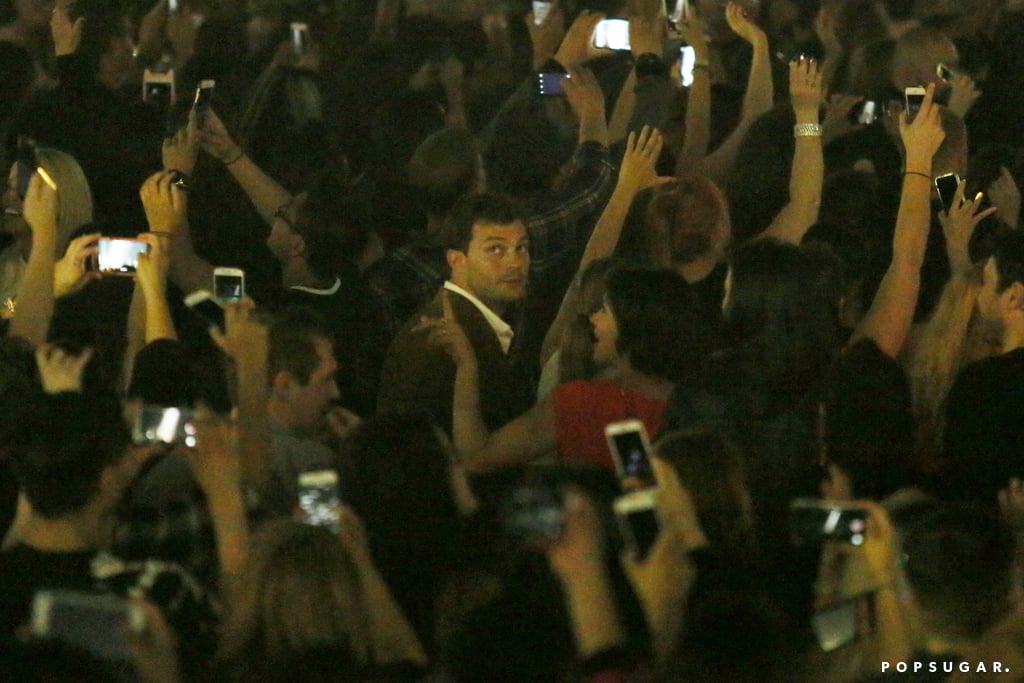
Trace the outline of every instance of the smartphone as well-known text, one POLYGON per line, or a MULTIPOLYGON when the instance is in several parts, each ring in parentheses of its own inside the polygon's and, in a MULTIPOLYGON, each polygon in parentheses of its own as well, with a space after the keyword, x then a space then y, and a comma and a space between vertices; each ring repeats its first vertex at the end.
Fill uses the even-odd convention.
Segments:
POLYGON ((606 19, 599 22, 596 26, 594 33, 594 46, 600 48, 605 48, 613 50, 626 51, 630 50, 629 33, 629 24, 628 20, 620 19, 606 19))
POLYGON ((937 177, 933 181, 944 210, 948 213, 954 203, 955 195, 961 181, 960 175, 953 173, 948 173, 937 177))
POLYGON ((245 297, 245 275, 244 270, 236 268, 222 267, 217 267, 214 271, 214 294, 217 299, 222 302, 232 302, 237 301, 245 297))
POLYGON ((303 522, 310 525, 327 527, 337 534, 340 530, 340 507, 341 503, 337 473, 333 470, 319 470, 301 473, 298 478, 298 500, 303 522))
POLYGON ((180 12, 180 0, 168 0, 168 12, 171 14, 175 14, 180 12))
POLYGON ((949 82, 956 73, 953 71, 943 63, 938 63, 936 67, 936 76, 945 82, 949 82))
POLYGON ((125 624, 134 632, 145 631, 145 614, 135 605, 116 595, 59 590, 47 590, 36 593, 33 599, 31 613, 31 628, 33 635, 42 638, 53 638, 85 650, 104 660, 126 661, 131 659, 122 630, 125 624))
POLYGON ((877 119, 880 113, 882 108, 878 102, 871 100, 864 100, 853 107, 850 114, 850 119, 852 123, 867 125, 874 123, 877 119))
POLYGON ((216 327, 223 332, 225 328, 225 320, 223 307, 209 290, 199 290, 188 295, 184 300, 185 305, 195 312, 209 324, 216 327))
POLYGON ((195 92, 192 108, 196 111, 197 125, 201 128, 206 113, 211 105, 215 87, 215 81, 211 79, 206 79, 201 81, 195 92))
POLYGON ((569 74, 558 72, 537 73, 537 93, 542 96, 565 96, 564 84, 564 80, 570 77, 569 74))
POLYGON ((133 442, 138 445, 160 443, 171 445, 182 445, 192 449, 196 444, 196 436, 195 415, 192 409, 149 405, 141 405, 136 413, 132 430, 133 442))
POLYGON ((790 526, 793 543, 798 546, 814 545, 826 539, 843 541, 858 546, 863 544, 866 530, 867 510, 844 502, 815 499, 797 498, 790 503, 790 526))
POLYGON ((18 190, 19 195, 23 200, 27 195, 29 186, 33 174, 38 173, 40 177, 52 190, 56 191, 58 186, 46 170, 39 165, 37 157, 36 147, 34 143, 23 138, 19 143, 16 153, 16 162, 18 190))
POLYGON ((613 509, 619 528, 627 545, 637 560, 644 560, 657 538, 661 527, 657 512, 657 488, 649 488, 628 493, 615 499, 613 509))
POLYGON ((153 103, 164 109, 169 109, 175 100, 175 78, 173 70, 163 73, 155 73, 146 68, 144 72, 142 96, 144 102, 153 103))
POLYGON ((682 46, 680 49, 680 60, 681 82, 683 87, 690 87, 694 79, 694 69, 696 61, 695 49, 691 46, 682 46))
POLYGON ((539 549, 546 548, 559 540, 564 530, 564 499, 556 486, 537 482, 528 482, 516 486, 502 504, 500 514, 501 525, 504 532, 514 540, 528 547, 539 549))
POLYGON ((534 0, 532 4, 535 25, 539 25, 543 23, 547 17, 552 7, 553 2, 542 2, 534 0))
POLYGON ((911 122, 921 107, 926 93, 925 87, 907 87, 904 92, 905 98, 905 106, 908 117, 911 122))
POLYGON ((149 245, 145 242, 135 239, 109 238, 100 238, 97 243, 96 270, 106 275, 133 276, 138 268, 138 255, 149 252, 149 245))
POLYGON ((650 462, 651 447, 643 422, 634 419, 611 423, 605 426, 605 435, 620 480, 625 488, 632 489, 648 487, 655 484, 654 472, 650 462))
POLYGON ((293 22, 290 26, 292 46, 293 52, 297 55, 304 55, 308 49, 309 41, 309 31, 307 23, 293 22))
POLYGON ((678 20, 683 21, 689 20, 690 16, 690 7, 689 0, 677 0, 677 6, 678 20))

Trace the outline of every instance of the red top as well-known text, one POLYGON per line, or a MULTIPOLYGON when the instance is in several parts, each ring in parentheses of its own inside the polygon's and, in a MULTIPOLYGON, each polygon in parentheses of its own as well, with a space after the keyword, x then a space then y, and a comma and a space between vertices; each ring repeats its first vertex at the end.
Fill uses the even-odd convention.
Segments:
POLYGON ((553 391, 555 422, 558 449, 563 463, 573 465, 596 465, 615 471, 615 466, 604 435, 604 428, 608 423, 630 419, 641 420, 652 439, 658 433, 667 399, 652 399, 633 391, 623 389, 613 381, 602 379, 590 380, 579 380, 559 385, 553 391))

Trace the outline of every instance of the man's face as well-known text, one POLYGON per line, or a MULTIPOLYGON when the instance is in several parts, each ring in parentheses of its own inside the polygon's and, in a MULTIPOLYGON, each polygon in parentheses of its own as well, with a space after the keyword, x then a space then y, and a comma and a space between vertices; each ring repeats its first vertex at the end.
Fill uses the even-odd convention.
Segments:
POLYGON ((505 225, 497 225, 477 223, 473 228, 473 236, 465 253, 453 250, 449 251, 449 263, 452 268, 452 282, 473 294, 489 307, 500 313, 511 303, 521 300, 525 296, 530 259, 528 235, 524 223, 518 221, 505 225))
POLYGON ((293 378, 287 398, 292 423, 290 427, 301 430, 316 429, 322 424, 324 414, 331 402, 340 395, 334 377, 337 367, 331 342, 325 338, 316 338, 315 343, 317 354, 320 361, 318 366, 310 375, 308 382, 304 385, 293 378))

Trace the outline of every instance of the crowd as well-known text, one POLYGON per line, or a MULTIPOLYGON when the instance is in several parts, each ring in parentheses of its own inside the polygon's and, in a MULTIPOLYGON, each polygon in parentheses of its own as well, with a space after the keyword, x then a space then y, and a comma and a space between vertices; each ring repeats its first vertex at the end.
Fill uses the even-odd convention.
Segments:
POLYGON ((1019 230, 1024 170, 1024 2, 1010 0, 213 0, 0 0, 0 165, 7 174, 0 252, 0 678, 11 681, 596 683, 1024 681, 1024 235, 1019 230))

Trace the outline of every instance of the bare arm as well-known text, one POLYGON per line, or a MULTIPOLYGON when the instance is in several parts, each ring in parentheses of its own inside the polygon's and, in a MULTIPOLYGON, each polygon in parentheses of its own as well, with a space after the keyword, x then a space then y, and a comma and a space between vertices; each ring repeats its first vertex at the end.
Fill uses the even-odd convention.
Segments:
POLYGON ((726 177, 734 162, 740 146, 750 127, 757 118, 771 109, 774 103, 774 91, 769 50, 767 38, 763 31, 747 18, 740 7, 734 3, 729 3, 726 16, 733 30, 752 45, 753 49, 752 63, 744 98, 741 121, 720 147, 704 159, 699 171, 720 186, 724 186, 726 177))
POLYGON ((694 168, 707 156, 710 139, 711 118, 710 114, 711 98, 711 83, 709 65, 710 55, 703 22, 696 16, 696 7, 690 7, 691 17, 683 23, 683 38, 694 49, 695 63, 693 74, 693 81, 689 88, 685 116, 685 136, 682 147, 677 156, 676 175, 694 168))
POLYGON ((645 188, 670 179, 657 177, 655 168, 663 143, 659 132, 646 127, 637 135, 630 132, 617 184, 609 201, 599 219, 584 250, 576 275, 562 302, 555 320, 546 334, 542 349, 542 363, 546 362, 559 344, 565 326, 579 310, 579 284, 582 273, 595 261, 612 255, 618 243, 626 216, 637 194, 645 188))
POLYGON ((145 210, 151 233, 170 238, 170 278, 183 290, 189 292, 211 287, 214 267, 195 253, 191 240, 187 217, 187 194, 173 183, 173 172, 161 171, 148 178, 140 190, 140 196, 145 210))
POLYGON ((56 244, 58 228, 58 202, 57 191, 53 189, 36 173, 31 179, 24 205, 23 215, 32 230, 32 246, 26 267, 18 287, 16 310, 11 321, 10 336, 22 336, 37 347, 46 342, 54 306, 54 277, 56 244))
POLYGON ((903 188, 894 236, 892 261, 870 308, 853 333, 850 344, 864 338, 873 339, 884 353, 892 357, 897 355, 905 340, 911 325, 920 285, 920 269, 923 262, 930 221, 930 200, 933 156, 944 138, 938 106, 933 104, 934 86, 929 85, 922 107, 912 122, 907 122, 905 114, 899 126, 906 150, 906 172, 903 179, 903 188))
POLYGON ((820 206, 824 172, 824 165, 819 118, 819 108, 821 101, 821 79, 818 67, 812 60, 801 60, 790 63, 790 93, 796 118, 795 147, 789 186, 789 200, 762 235, 766 237, 771 237, 794 244, 799 244, 807 230, 817 221, 820 206))

